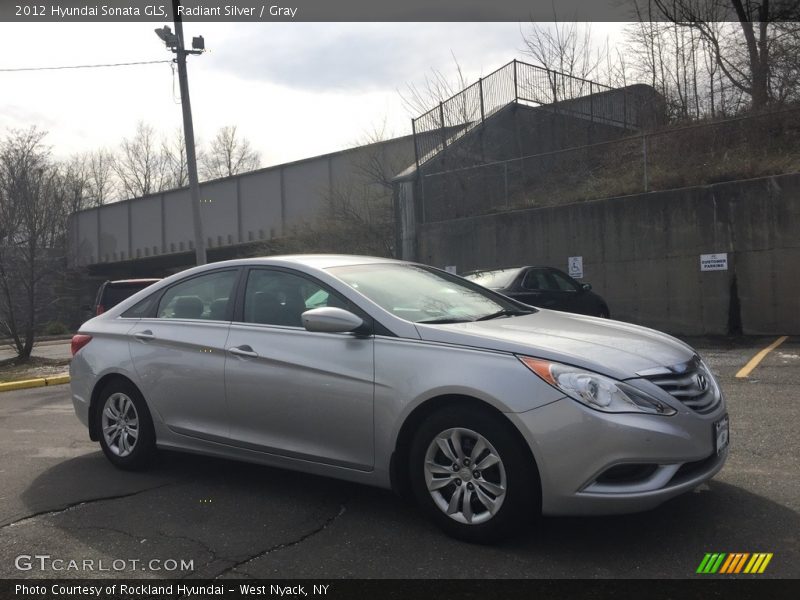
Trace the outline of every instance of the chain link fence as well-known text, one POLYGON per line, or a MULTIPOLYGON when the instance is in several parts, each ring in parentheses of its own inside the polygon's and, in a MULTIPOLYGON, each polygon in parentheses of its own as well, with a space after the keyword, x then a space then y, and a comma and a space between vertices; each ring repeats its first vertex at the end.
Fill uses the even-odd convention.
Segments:
POLYGON ((644 115, 651 113, 652 96, 642 93, 641 85, 625 88, 614 88, 519 61, 513 60, 420 116, 412 120, 416 164, 418 168, 477 126, 508 105, 517 102, 535 106, 549 105, 555 110, 597 123, 613 124, 627 129, 641 126, 644 115))
POLYGON ((667 129, 589 145, 435 172, 420 171, 419 186, 423 223, 525 208, 552 206, 590 200, 787 173, 800 171, 800 107, 714 122, 667 129))

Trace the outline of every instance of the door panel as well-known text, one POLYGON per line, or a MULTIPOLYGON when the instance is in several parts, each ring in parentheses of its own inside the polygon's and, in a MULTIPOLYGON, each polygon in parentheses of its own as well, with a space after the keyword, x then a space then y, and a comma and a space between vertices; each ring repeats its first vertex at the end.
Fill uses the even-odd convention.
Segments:
POLYGON ((228 316, 233 306, 234 288, 239 273, 237 269, 223 269, 183 280, 173 285, 161 294, 147 299, 141 303, 149 316, 139 320, 129 333, 129 350, 145 397, 167 426, 179 433, 209 439, 228 439, 229 426, 224 385, 224 367, 227 356, 226 346, 230 324, 228 316))
POLYGON ((169 427, 177 432, 200 437, 228 437, 228 420, 225 401, 224 370, 229 323, 205 323, 173 321, 162 319, 142 319, 132 331, 129 344, 132 360, 142 386, 144 396, 169 427))
POLYGON ((333 306, 353 310, 347 300, 313 279, 285 269, 254 268, 249 271, 235 322, 231 325, 225 374, 232 437, 238 444, 261 451, 366 470, 374 464, 373 421, 374 368, 373 339, 347 334, 313 333, 301 327, 301 315, 306 310, 322 306, 333 306))
POLYGON ((255 353, 256 357, 230 352, 225 373, 231 424, 231 437, 239 444, 262 451, 367 470, 373 466, 373 340, 345 334, 313 333, 297 328, 242 324, 232 324, 228 343, 228 348, 255 353))
POLYGON ((582 296, 579 284, 571 278, 557 270, 552 270, 549 274, 554 284, 555 288, 553 294, 555 298, 555 304, 559 310, 577 313, 584 313, 580 301, 582 296))

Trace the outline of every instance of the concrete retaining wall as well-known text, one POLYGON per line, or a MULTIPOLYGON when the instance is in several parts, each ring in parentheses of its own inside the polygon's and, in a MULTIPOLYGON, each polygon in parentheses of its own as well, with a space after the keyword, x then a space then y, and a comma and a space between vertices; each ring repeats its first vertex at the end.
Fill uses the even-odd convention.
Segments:
POLYGON ((459 272, 479 268, 532 264, 552 265, 567 270, 568 256, 583 256, 584 280, 606 299, 615 318, 685 335, 725 334, 739 322, 745 334, 800 334, 800 174, 787 175, 629 196, 550 208, 531 209, 417 225, 417 260, 439 266, 456 265, 459 272), (728 253, 729 270, 700 272, 700 254, 728 253))

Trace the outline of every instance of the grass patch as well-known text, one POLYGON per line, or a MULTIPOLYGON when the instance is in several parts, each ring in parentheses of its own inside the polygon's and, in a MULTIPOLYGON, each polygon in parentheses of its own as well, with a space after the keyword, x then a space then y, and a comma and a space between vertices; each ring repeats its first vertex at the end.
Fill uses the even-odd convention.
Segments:
POLYGON ((62 374, 67 372, 70 359, 53 359, 37 357, 32 357, 24 362, 16 358, 0 360, 0 383, 52 376, 62 374))

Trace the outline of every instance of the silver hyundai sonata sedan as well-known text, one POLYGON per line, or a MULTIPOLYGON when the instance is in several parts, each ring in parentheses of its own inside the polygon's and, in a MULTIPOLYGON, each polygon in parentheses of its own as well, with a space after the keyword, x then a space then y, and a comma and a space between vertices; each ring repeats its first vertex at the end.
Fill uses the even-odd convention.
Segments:
POLYGON ((75 411, 111 462, 122 469, 146 467, 159 447, 255 462, 394 489, 412 497, 435 522, 454 537, 487 542, 520 530, 539 515, 624 513, 649 509, 706 481, 721 469, 728 455, 728 419, 721 391, 710 370, 691 347, 665 334, 630 324, 529 307, 454 275, 423 265, 364 256, 309 255, 233 260, 194 268, 160 281, 83 325, 72 341, 71 390, 75 411))

